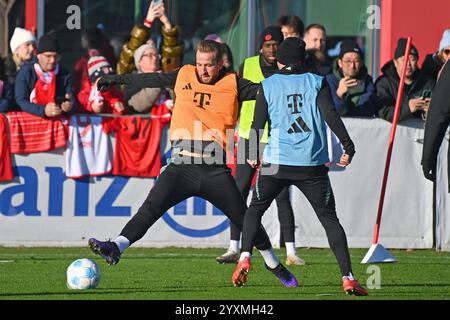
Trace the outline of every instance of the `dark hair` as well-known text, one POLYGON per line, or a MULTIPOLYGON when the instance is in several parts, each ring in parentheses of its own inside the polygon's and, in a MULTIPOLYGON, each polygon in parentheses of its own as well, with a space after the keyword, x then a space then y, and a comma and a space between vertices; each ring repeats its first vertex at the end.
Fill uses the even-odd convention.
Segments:
POLYGON ((86 40, 88 48, 86 49, 100 49, 103 37, 100 29, 96 27, 91 27, 82 31, 82 37, 86 40))
POLYGON ((215 63, 220 63, 218 62, 222 61, 223 57, 224 48, 222 44, 217 42, 213 40, 202 40, 198 43, 197 47, 197 51, 200 52, 207 53, 211 53, 211 52, 215 53, 215 57, 214 59, 215 63))
POLYGON ((284 15, 286 16, 282 16, 278 19, 278 23, 279 27, 286 26, 293 28, 302 38, 304 36, 305 28, 303 21, 297 16, 295 15, 284 15))
POLYGON ((310 32, 308 31, 312 29, 316 28, 314 29, 319 29, 323 31, 325 34, 326 32, 326 28, 322 25, 317 23, 313 23, 306 27, 305 32, 305 33, 310 32))
POLYGON ((223 55, 226 54, 231 65, 231 70, 235 69, 234 68, 234 65, 232 52, 230 48, 226 43, 222 43, 223 49, 223 55))

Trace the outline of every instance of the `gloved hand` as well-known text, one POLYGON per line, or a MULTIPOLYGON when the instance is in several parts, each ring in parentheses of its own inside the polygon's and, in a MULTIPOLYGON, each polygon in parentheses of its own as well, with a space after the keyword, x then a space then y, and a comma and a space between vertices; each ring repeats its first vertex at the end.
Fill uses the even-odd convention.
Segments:
POLYGON ((120 82, 117 76, 115 75, 103 75, 97 82, 97 90, 101 91, 102 92, 108 91, 112 86, 120 84, 120 82))
POLYGON ((423 171, 425 178, 431 181, 435 182, 436 180, 436 176, 435 169, 433 168, 429 168, 424 166, 423 169, 423 171))

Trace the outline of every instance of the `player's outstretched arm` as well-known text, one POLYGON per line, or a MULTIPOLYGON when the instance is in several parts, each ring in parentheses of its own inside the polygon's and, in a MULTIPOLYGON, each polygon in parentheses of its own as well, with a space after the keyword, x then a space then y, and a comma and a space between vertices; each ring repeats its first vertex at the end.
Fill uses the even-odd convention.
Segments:
POLYGON ((174 87, 179 70, 168 73, 145 73, 135 74, 113 75, 106 75, 101 77, 97 84, 97 89, 101 91, 106 91, 113 86, 120 85, 132 85, 137 88, 143 89, 145 88, 174 87))

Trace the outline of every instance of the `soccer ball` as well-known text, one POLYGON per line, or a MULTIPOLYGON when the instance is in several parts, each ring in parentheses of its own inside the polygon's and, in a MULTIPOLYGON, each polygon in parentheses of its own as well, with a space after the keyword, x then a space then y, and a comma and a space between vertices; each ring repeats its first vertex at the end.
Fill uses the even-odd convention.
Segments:
POLYGON ((93 261, 85 258, 76 260, 67 268, 67 287, 70 289, 93 289, 97 287, 99 283, 101 278, 100 269, 97 264, 93 261))

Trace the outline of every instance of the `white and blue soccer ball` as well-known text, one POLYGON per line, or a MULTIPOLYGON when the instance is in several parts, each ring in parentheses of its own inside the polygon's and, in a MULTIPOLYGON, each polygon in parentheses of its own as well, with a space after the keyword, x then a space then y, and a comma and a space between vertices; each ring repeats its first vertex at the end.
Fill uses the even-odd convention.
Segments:
POLYGON ((97 264, 93 261, 85 258, 76 260, 67 268, 67 287, 70 289, 93 289, 97 287, 99 283, 101 278, 101 274, 100 269, 97 264))

